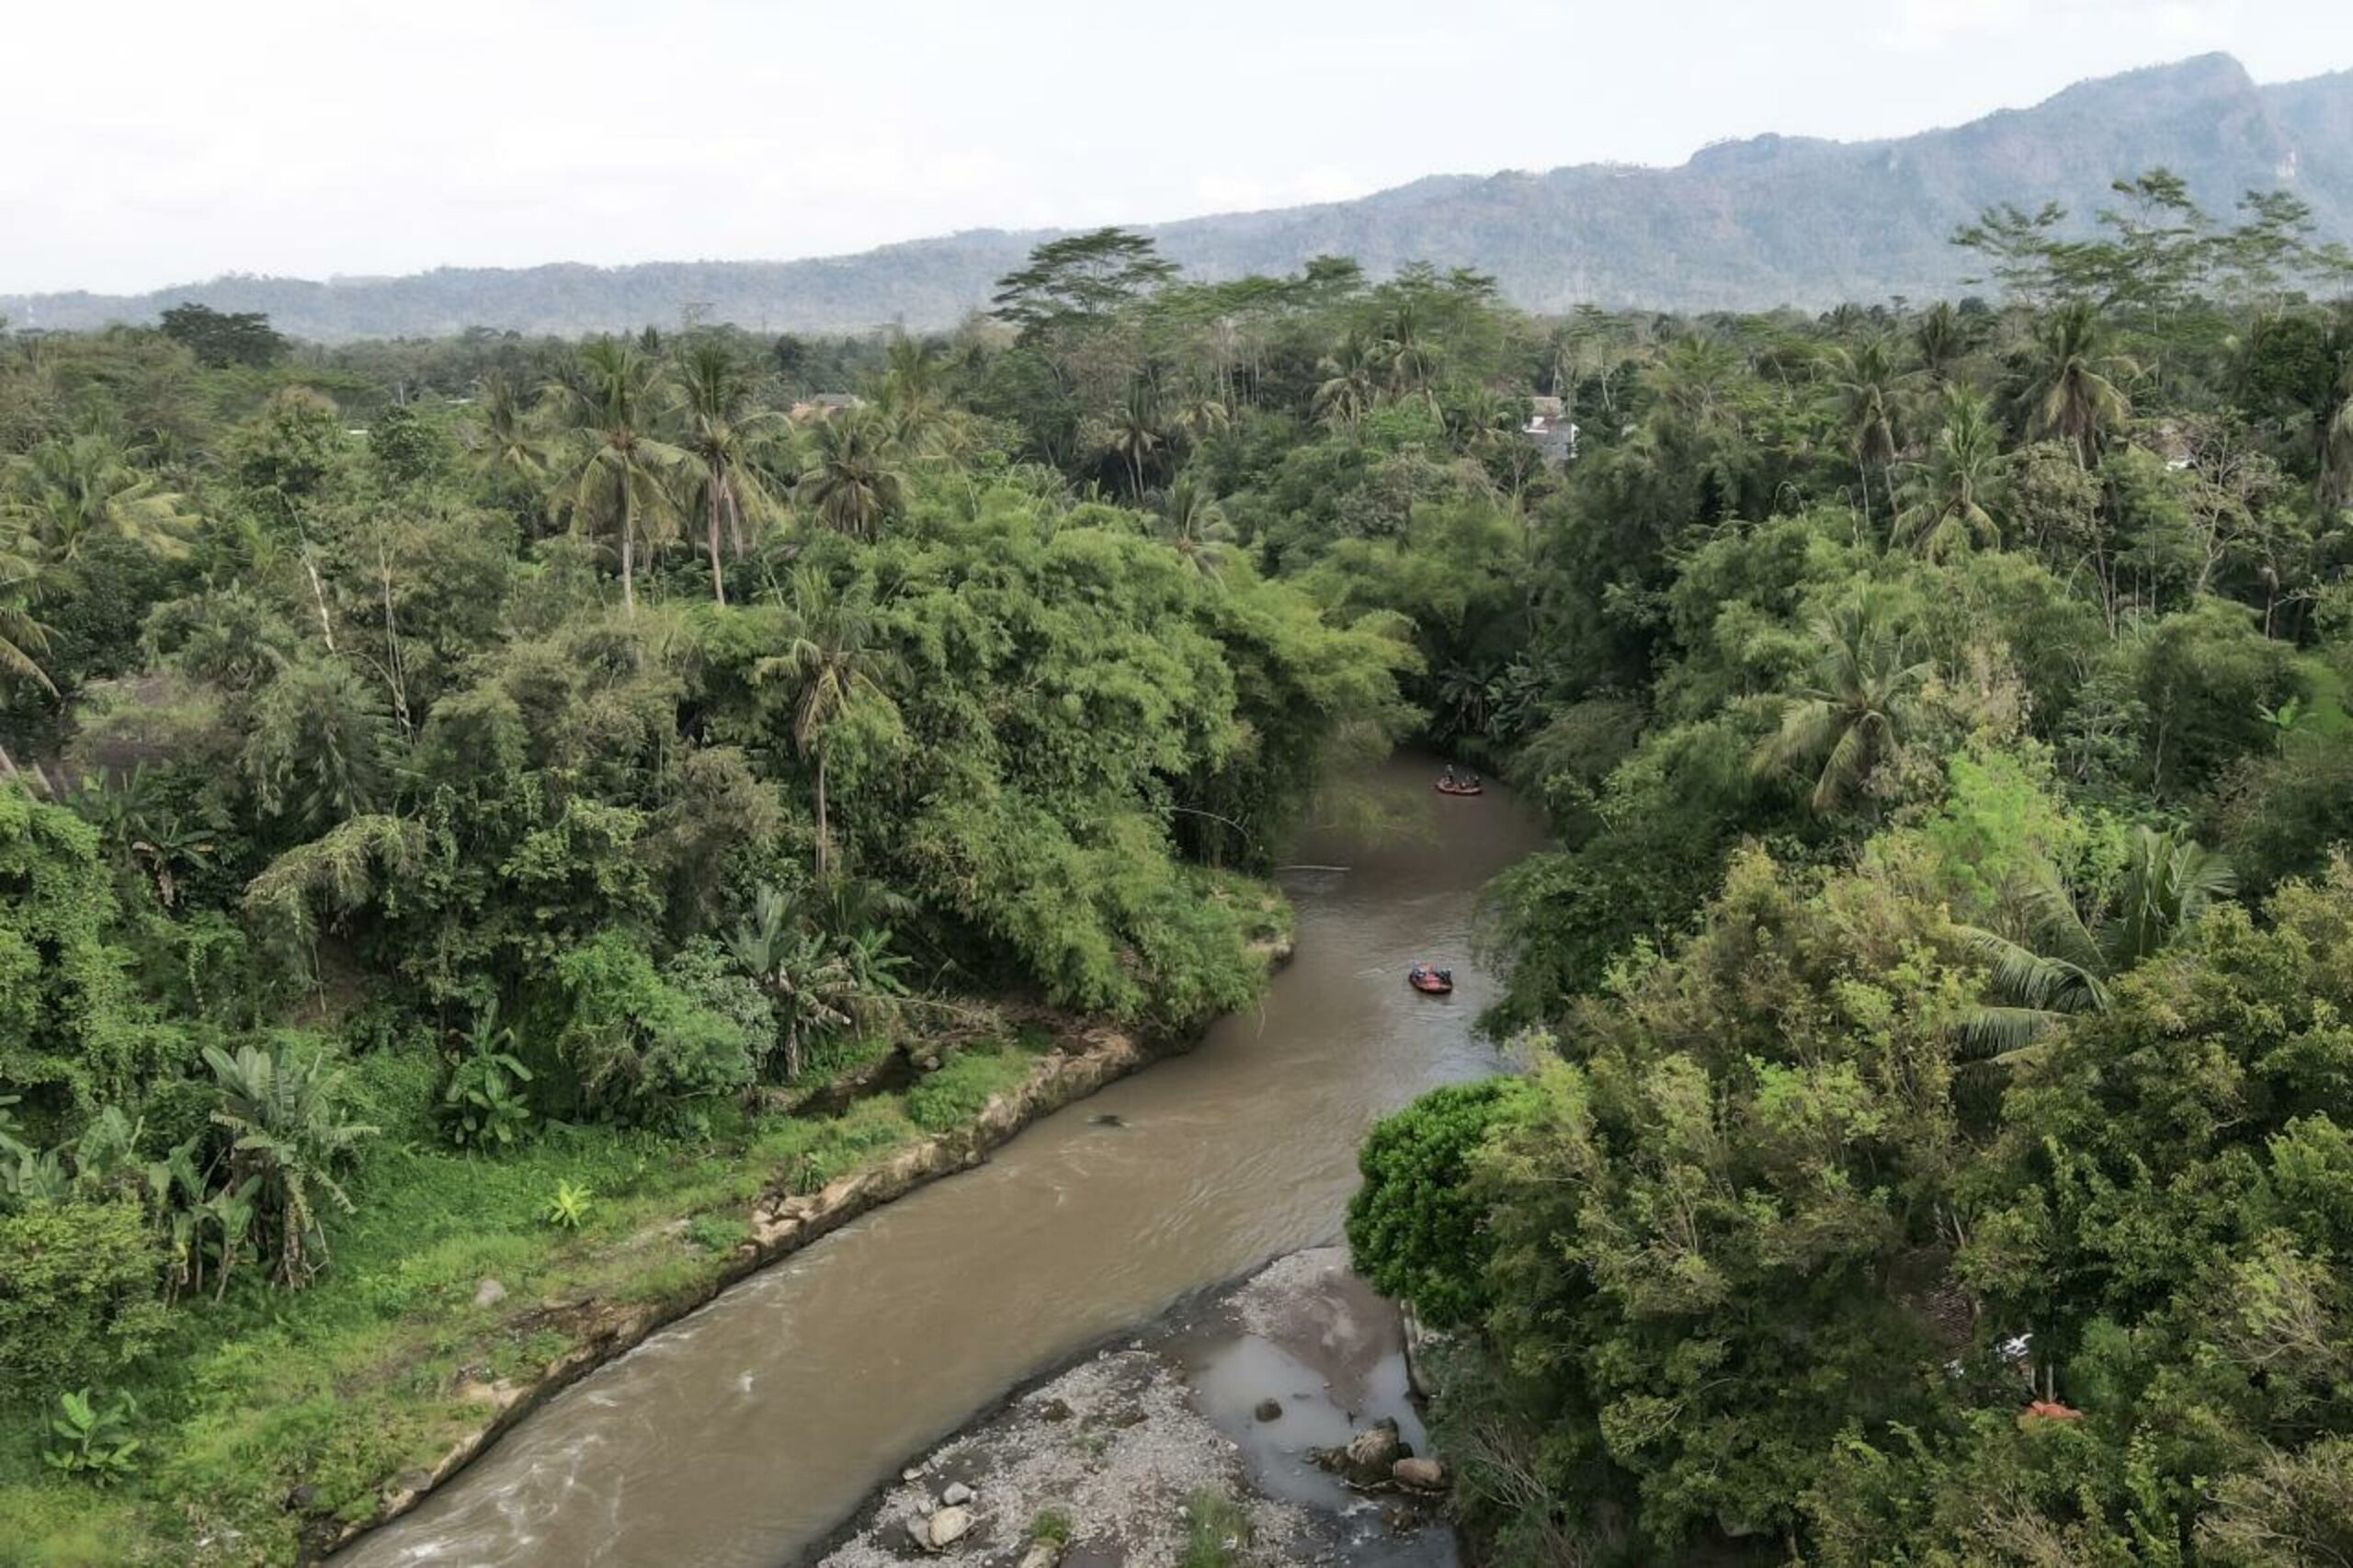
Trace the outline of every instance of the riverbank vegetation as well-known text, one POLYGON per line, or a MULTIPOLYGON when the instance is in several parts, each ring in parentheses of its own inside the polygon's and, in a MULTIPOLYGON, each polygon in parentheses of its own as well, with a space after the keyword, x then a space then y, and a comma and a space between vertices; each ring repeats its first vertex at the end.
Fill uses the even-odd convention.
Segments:
POLYGON ((1190 283, 1119 230, 1050 242, 958 333, 818 343, 685 324, 574 345, 495 335, 326 348, 195 311, 149 329, 0 338, 0 1542, 30 1560, 278 1561, 376 1509, 453 1403, 563 1346, 478 1300, 487 1280, 529 1306, 690 1287, 763 1184, 815 1179, 969 1118, 1018 1062, 1003 1019, 1040 1006, 1173 1033, 1249 1000, 1281 919, 1252 882, 1330 773, 1410 733, 1525 786, 1560 836, 1497 890, 1498 1028, 1534 1029, 1540 1072, 1374 1142, 1361 1256, 1461 1326, 1475 1363, 1444 1409, 1476 1521, 1506 1553, 1564 1555, 1957 1539, 1989 1524, 2097 1555, 2137 1530, 2217 1553, 2275 1496, 2325 1510, 2341 1241, 2325 1222, 2348 825, 2353 339, 2292 203, 2207 222, 2159 175, 2135 183, 2104 244, 2003 212, 1971 238, 1999 267, 2005 301, 1741 317, 1518 316, 1470 271, 1371 278, 1336 256, 1288 277, 1190 283), (2027 1379, 2066 1415, 2015 1425, 2027 1379))
POLYGON ((2058 239, 2053 215, 2006 210, 1966 233, 2014 301, 1677 326, 1638 355, 1611 337, 1576 379, 1594 434, 1550 523, 1526 717, 1483 732, 1552 813, 1562 842, 1503 879, 1494 930, 1527 1074, 1505 1084, 1441 1091, 1374 1131, 1349 1229, 1359 1266, 1454 1334, 1434 1427, 1486 1552, 1500 1563, 1721 1561, 2302 1563, 2341 1559, 2353 1537, 2347 1065, 2353 1047, 2353 733, 2342 700, 2353 653, 2353 326, 2342 254, 2308 245, 2283 199, 2252 198, 2235 224, 2210 221, 2161 173, 2122 186, 2097 239, 2058 239))

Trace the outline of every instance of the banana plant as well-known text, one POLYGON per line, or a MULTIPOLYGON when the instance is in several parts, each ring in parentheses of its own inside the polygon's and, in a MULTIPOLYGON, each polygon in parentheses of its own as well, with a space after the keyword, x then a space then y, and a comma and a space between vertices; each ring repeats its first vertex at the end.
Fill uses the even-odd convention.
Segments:
POLYGON ((137 1410, 135 1399, 126 1392, 101 1406, 85 1388, 63 1393, 60 1400, 61 1414, 51 1418, 51 1431, 60 1441, 44 1451, 44 1462, 63 1472, 83 1475, 102 1487, 134 1474, 140 1440, 130 1436, 130 1424, 137 1410))
POLYGON ((514 1053, 517 1040, 511 1027, 500 1023, 495 1000, 485 1006, 470 1035, 464 1053, 454 1062, 439 1109, 448 1136, 460 1148, 506 1148, 518 1141, 529 1127, 533 1113, 522 1085, 532 1081, 532 1071, 514 1053))

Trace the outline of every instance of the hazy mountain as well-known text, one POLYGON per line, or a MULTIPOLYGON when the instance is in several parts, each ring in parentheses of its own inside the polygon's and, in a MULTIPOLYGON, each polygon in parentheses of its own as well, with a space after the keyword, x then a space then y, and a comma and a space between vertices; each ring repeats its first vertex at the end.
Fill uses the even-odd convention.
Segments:
MULTIPOLYGON (((1680 308, 1756 307, 1938 294, 1961 287, 1972 260, 1949 245, 1950 233, 1992 202, 2060 200, 2083 219, 2107 201, 2109 180, 2162 164, 2183 175, 2211 211, 2225 212, 2245 189, 2287 186, 2311 204, 2325 235, 2353 239, 2353 72, 2259 86, 2231 56, 2217 54, 2075 85, 2038 106, 1899 139, 1851 143, 1770 135, 1708 147, 1676 169, 1586 165, 1532 174, 1435 176, 1351 201, 1184 220, 1153 227, 1166 254, 1202 278, 1284 271, 1320 252, 1354 255, 1378 275, 1414 258, 1492 271, 1516 303, 1550 310, 1582 301, 1680 308)), ((896 320, 912 326, 946 325, 977 305, 1046 232, 978 231, 839 257, 778 263, 660 263, 621 267, 448 268, 409 277, 306 280, 235 277, 136 296, 0 296, 0 312, 19 324, 65 328, 148 319, 180 300, 267 312, 287 332, 321 339, 449 333, 472 325, 566 334, 676 322, 690 305, 754 329, 856 330, 896 320)))

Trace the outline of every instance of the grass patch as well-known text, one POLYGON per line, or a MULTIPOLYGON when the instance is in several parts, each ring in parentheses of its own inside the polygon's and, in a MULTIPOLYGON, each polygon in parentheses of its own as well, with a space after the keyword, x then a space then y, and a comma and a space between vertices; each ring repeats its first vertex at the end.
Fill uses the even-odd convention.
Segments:
POLYGON ((1253 1527, 1246 1512, 1230 1494, 1206 1487, 1192 1494, 1186 1506, 1187 1538, 1180 1562, 1183 1568, 1231 1568, 1251 1543, 1253 1527))
POLYGON ((1073 1537, 1074 1526, 1071 1517, 1063 1509, 1050 1507, 1041 1510, 1031 1518, 1028 1529, 1028 1539, 1033 1543, 1058 1546, 1066 1545, 1073 1537))
POLYGON ((1027 1076, 1034 1056, 1019 1043, 968 1047, 950 1055, 939 1069, 927 1074, 904 1093, 904 1115, 918 1128, 929 1133, 944 1133, 971 1123, 992 1096, 1017 1085, 1027 1076))
POLYGON ((2339 736, 2353 729, 2353 713, 2347 713, 2346 676, 2329 660, 2313 654, 2301 654, 2296 659, 2303 696, 2310 709, 2301 727, 2311 733, 2328 737, 2339 736))
POLYGON ((301 1512, 365 1518, 390 1476, 433 1462, 483 1422, 484 1407, 460 1395, 468 1383, 535 1379, 569 1349, 563 1302, 659 1302, 709 1286, 749 1232, 746 1208, 770 1184, 809 1193, 934 1131, 960 1126, 990 1095, 1020 1080, 1034 1054, 1009 1045, 960 1053, 907 1097, 862 1101, 836 1118, 761 1117, 717 1107, 694 1138, 607 1127, 553 1127, 504 1156, 472 1155, 420 1140, 372 1146, 350 1184, 357 1210, 335 1224, 330 1267, 313 1289, 294 1295, 236 1279, 223 1299, 184 1301, 170 1313, 165 1345, 121 1384, 139 1398, 140 1473, 109 1492, 48 1471, 40 1463, 40 1411, 0 1409, 0 1568, 92 1563, 288 1562, 299 1555, 301 1512), (579 1230, 553 1228, 544 1219, 549 1195, 566 1180, 597 1195, 579 1230), (497 1280, 504 1298, 477 1306, 485 1280, 497 1280))

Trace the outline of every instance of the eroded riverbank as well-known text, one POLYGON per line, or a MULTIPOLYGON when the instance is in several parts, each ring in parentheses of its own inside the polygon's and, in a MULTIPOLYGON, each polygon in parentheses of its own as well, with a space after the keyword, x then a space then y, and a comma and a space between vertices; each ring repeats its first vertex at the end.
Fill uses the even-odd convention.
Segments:
POLYGON ((1374 841, 1346 834, 1311 836, 1290 858, 1341 869, 1287 874, 1299 951, 1255 1014, 1224 1019, 1196 1047, 1039 1121, 981 1165, 882 1207, 725 1293, 551 1400, 447 1486, 346 1554, 351 1564, 734 1564, 770 1568, 811 1549, 916 1452, 1038 1373, 1269 1258, 1335 1240, 1368 1123, 1432 1085, 1492 1070, 1495 1058, 1471 1026, 1494 988, 1470 960, 1477 890, 1540 840, 1536 822, 1500 790, 1474 801, 1438 799, 1422 763, 1387 767, 1377 785, 1406 831, 1374 841), (1452 965, 1460 989, 1447 1001, 1416 995, 1402 977, 1417 957, 1452 965))

